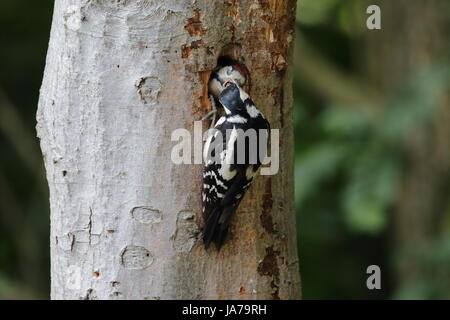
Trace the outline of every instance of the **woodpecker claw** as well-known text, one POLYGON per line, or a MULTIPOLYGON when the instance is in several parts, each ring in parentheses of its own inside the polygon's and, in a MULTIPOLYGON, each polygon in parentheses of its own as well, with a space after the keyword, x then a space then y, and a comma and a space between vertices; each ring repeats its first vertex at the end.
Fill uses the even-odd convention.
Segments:
POLYGON ((210 128, 213 128, 215 124, 216 120, 217 112, 217 108, 214 99, 212 95, 209 95, 209 98, 211 102, 212 110, 205 115, 200 121, 211 120, 211 123, 210 128))

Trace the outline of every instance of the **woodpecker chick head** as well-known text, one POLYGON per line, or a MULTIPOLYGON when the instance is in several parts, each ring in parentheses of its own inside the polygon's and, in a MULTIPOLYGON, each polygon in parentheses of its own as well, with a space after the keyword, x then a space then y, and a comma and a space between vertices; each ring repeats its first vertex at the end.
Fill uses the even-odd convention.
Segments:
POLYGON ((224 83, 224 88, 219 97, 219 101, 224 108, 227 114, 235 114, 240 113, 245 110, 245 102, 249 97, 247 93, 240 88, 240 87, 235 80, 229 80, 224 83))
POLYGON ((244 65, 237 64, 230 65, 224 66, 218 69, 212 73, 210 82, 209 83, 209 90, 210 94, 212 94, 214 98, 218 99, 220 94, 225 88, 224 84, 228 81, 234 81, 238 86, 242 87, 246 84, 248 76, 248 71, 244 65))

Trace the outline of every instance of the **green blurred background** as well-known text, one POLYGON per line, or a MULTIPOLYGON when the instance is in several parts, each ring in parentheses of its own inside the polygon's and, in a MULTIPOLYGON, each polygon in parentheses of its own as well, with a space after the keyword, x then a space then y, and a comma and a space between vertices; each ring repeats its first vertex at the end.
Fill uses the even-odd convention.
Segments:
MULTIPOLYGON (((450 29, 450 1, 426 0, 298 0, 294 74, 296 156, 295 161, 296 200, 303 299, 450 299, 450 54, 448 36, 450 29), (367 30, 366 25, 366 7, 371 4, 379 4, 382 12, 382 30, 367 30), (382 273, 382 290, 368 290, 366 286, 366 268, 371 264, 379 265, 382 273)), ((2 0, 0 7, 0 299, 47 299, 49 295, 49 220, 48 195, 39 147, 34 128, 39 89, 43 72, 50 28, 53 1, 2 0)))

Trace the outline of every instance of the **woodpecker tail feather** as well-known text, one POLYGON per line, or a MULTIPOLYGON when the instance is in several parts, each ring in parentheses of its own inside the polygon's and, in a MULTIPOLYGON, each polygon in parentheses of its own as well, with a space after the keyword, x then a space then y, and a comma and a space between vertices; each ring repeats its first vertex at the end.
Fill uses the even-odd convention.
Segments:
POLYGON ((209 249, 208 248, 210 244, 214 239, 216 235, 216 230, 218 226, 218 223, 222 210, 221 206, 213 210, 206 219, 204 228, 203 233, 203 238, 205 249, 209 249))
POLYGON ((228 232, 228 223, 224 224, 220 224, 218 227, 218 231, 216 236, 214 240, 215 242, 217 251, 221 251, 220 250, 224 242, 228 232))
POLYGON ((236 208, 235 206, 231 206, 225 207, 219 206, 209 215, 205 223, 203 234, 203 238, 205 249, 209 249, 208 248, 211 242, 215 242, 217 250, 219 251, 225 240, 228 232, 229 224, 230 219, 234 212, 236 208))

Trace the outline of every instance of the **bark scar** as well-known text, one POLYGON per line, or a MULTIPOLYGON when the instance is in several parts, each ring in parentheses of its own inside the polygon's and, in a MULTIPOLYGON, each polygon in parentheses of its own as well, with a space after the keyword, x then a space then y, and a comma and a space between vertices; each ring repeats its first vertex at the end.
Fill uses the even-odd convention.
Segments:
POLYGON ((200 86, 195 89, 196 91, 194 95, 195 99, 193 105, 193 113, 197 116, 202 116, 211 110, 212 108, 208 93, 208 85, 211 73, 211 71, 199 71, 198 74, 200 82, 200 86))
POLYGON ((91 245, 92 233, 92 218, 93 212, 91 207, 89 207, 90 212, 89 216, 88 227, 89 241, 89 245, 91 245))
POLYGON ((194 9, 194 17, 187 19, 187 23, 184 27, 185 30, 187 30, 190 36, 201 36, 205 34, 207 30, 203 27, 201 19, 201 10, 197 8, 198 9, 194 9))
POLYGON ((272 188, 271 179, 270 179, 266 182, 265 189, 265 193, 263 194, 262 205, 262 212, 260 216, 261 225, 263 226, 266 231, 272 234, 276 233, 271 213, 273 207, 273 203, 272 188))
POLYGON ((272 280, 270 284, 273 290, 272 295, 273 300, 280 300, 279 293, 280 271, 277 261, 280 251, 274 250, 273 245, 266 248, 266 254, 264 258, 258 266, 257 270, 260 275, 272 277, 272 280))
POLYGON ((136 89, 141 101, 145 104, 155 104, 158 100, 161 89, 161 84, 160 80, 156 77, 152 76, 148 76, 146 77, 142 77, 137 80, 135 84, 136 89))
POLYGON ((189 58, 191 54, 192 51, 200 48, 204 48, 205 46, 205 44, 203 40, 201 39, 199 40, 192 41, 190 45, 186 45, 186 44, 182 46, 182 53, 181 57, 184 59, 189 58))
POLYGON ((94 290, 91 288, 89 289, 88 289, 85 296, 81 298, 83 299, 81 300, 96 300, 98 299, 96 295, 95 294, 94 290))

